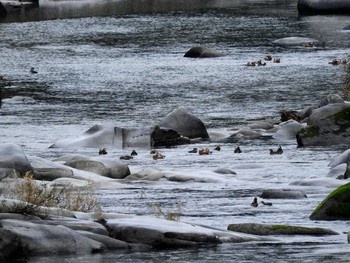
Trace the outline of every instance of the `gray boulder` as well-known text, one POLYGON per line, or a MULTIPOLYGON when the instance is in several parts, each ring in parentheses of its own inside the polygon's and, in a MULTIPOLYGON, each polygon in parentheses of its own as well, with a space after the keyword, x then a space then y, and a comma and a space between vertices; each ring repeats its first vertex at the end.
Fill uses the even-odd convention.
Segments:
POLYGON ((111 178, 116 179, 122 179, 131 174, 128 165, 116 159, 111 158, 106 156, 90 157, 79 155, 74 155, 70 154, 70 155, 63 156, 56 160, 66 160, 64 165, 80 170, 88 171, 102 176, 111 178))
POLYGON ((69 168, 61 164, 56 163, 39 157, 29 157, 30 162, 32 167, 33 167, 33 177, 38 180, 52 181, 58 178, 72 178, 74 174, 72 170, 69 168))
POLYGON ((217 51, 203 47, 197 46, 199 47, 194 47, 189 50, 185 53, 184 57, 195 58, 207 58, 220 57, 225 55, 217 51))
POLYGON ((308 146, 322 146, 338 144, 350 144, 350 103, 335 103, 333 104, 329 104, 320 108, 314 110, 308 119, 306 127, 301 129, 296 135, 297 141, 299 147, 308 146))
POLYGON ((283 189, 267 189, 269 190, 264 190, 260 197, 266 199, 300 199, 307 198, 307 195, 303 192, 299 190, 283 189))
POLYGON ((115 239, 105 235, 102 235, 80 230, 80 231, 77 232, 88 238, 96 241, 101 243, 105 245, 108 250, 125 249, 130 249, 137 245, 135 245, 127 244, 129 243, 119 240, 115 239))
POLYGON ((0 144, 0 179, 11 175, 16 175, 22 177, 24 176, 26 172, 32 172, 33 170, 31 165, 28 159, 21 148, 18 145, 14 144, 0 144))
POLYGON ((102 252, 107 248, 101 243, 87 238, 75 231, 63 226, 56 226, 40 224, 37 224, 25 221, 6 219, 0 221, 1 229, 9 231, 15 236, 20 239, 20 244, 23 251, 26 251, 27 256, 50 255, 63 255, 85 253, 102 252))
POLYGON ((17 235, 8 230, 1 228, 0 229, 0 262, 11 262, 17 259, 25 258, 26 257, 25 252, 20 239, 17 235))
POLYGON ((209 136, 206 128, 204 124, 200 119, 188 112, 183 108, 178 108, 166 116, 159 124, 160 127, 168 128, 173 130, 177 132, 181 135, 192 139, 196 138, 209 139, 209 136))
POLYGON ((259 235, 306 235, 317 236, 334 235, 338 235, 339 233, 329 229, 313 227, 292 226, 290 225, 272 225, 264 224, 248 223, 243 224, 231 224, 228 226, 228 230, 250 234, 259 235))
POLYGON ((341 186, 329 194, 317 207, 310 216, 310 219, 315 220, 350 220, 350 183, 348 183, 342 186, 341 186))

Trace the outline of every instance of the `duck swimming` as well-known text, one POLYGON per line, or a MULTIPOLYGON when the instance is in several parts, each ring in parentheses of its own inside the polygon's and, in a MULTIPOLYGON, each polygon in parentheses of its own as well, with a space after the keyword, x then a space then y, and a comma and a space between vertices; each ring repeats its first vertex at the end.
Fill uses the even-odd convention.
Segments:
POLYGON ((99 151, 99 155, 106 155, 107 153, 106 148, 100 148, 99 151))
POLYGON ((33 66, 32 68, 31 66, 30 73, 35 74, 37 74, 38 73, 33 66))
POLYGON ((137 154, 138 153, 134 150, 131 152, 131 156, 136 156, 137 154))
POLYGON ((242 152, 239 146, 235 148, 234 153, 241 153, 242 152))
POLYGON ((258 205, 257 197, 256 196, 251 204, 252 207, 257 207, 258 205))
POLYGON ((278 154, 282 154, 283 152, 283 150, 281 146, 279 146, 279 148, 275 151, 271 149, 270 150, 270 155, 278 154))
POLYGON ((191 149, 193 150, 187 151, 190 153, 197 153, 198 149, 196 148, 191 149))

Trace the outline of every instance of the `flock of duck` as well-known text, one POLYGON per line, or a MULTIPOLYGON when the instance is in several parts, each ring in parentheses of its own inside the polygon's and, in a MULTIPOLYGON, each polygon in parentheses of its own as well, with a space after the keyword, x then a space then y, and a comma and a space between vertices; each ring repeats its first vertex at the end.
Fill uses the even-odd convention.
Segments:
MULTIPOLYGON (((188 151, 188 153, 193 153, 201 155, 207 155, 212 154, 212 151, 207 147, 205 148, 200 148, 202 149, 194 148, 193 149, 188 151)), ((150 152, 151 155, 154 160, 163 159, 165 158, 165 155, 154 149, 153 148, 150 152)), ((120 156, 121 161, 122 160, 128 160, 132 159, 139 154, 134 150, 133 149, 130 155, 124 155, 120 156)), ((276 150, 270 149, 270 155, 281 154, 283 153, 283 149, 280 145, 276 150)), ((106 148, 100 148, 99 151, 99 155, 105 155, 108 153, 107 152, 106 148)), ((242 153, 242 151, 240 147, 239 146, 234 149, 234 153, 242 153)), ((216 145, 214 149, 216 151, 221 151, 221 147, 220 145, 216 145)))
MULTIPOLYGON (((245 64, 247 66, 253 66, 251 67, 258 66, 266 66, 266 62, 262 62, 262 60, 260 59, 256 61, 250 61, 245 64)), ((280 63, 281 61, 282 60, 278 57, 273 58, 272 55, 268 55, 263 59, 266 61, 272 61, 274 63, 280 63)))
MULTIPOLYGON (((335 65, 346 65, 350 61, 348 58, 344 58, 340 59, 334 58, 334 59, 328 62, 328 64, 335 65)), ((249 67, 262 66, 266 66, 266 62, 262 62, 262 61, 261 59, 254 61, 249 61, 244 65, 249 67)), ((272 55, 268 55, 263 59, 266 61, 270 61, 274 63, 280 63, 281 61, 282 60, 278 57, 274 57, 273 59, 272 55)), ((303 44, 306 45, 307 43, 303 44)))

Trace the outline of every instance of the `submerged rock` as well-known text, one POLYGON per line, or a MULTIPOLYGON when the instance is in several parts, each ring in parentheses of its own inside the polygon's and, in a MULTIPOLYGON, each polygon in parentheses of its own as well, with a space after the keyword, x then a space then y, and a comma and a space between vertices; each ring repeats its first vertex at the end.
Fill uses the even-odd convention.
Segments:
POLYGON ((310 216, 310 219, 315 220, 350 220, 350 183, 348 183, 342 186, 341 186, 328 195, 318 206, 312 213, 310 216))
POLYGON ((300 199, 307 198, 307 195, 303 192, 299 190, 283 189, 267 189, 269 190, 264 190, 261 196, 259 197, 266 199, 300 199))
POLYGON ((313 46, 323 48, 325 44, 324 42, 319 40, 307 37, 286 37, 284 38, 278 39, 273 41, 273 44, 278 46, 287 47, 303 47, 304 49, 305 43, 311 43, 313 46))
POLYGON ((264 224, 248 223, 243 224, 231 224, 228 226, 228 230, 250 234, 259 235, 306 235, 317 236, 334 235, 338 235, 339 233, 329 229, 313 227, 294 226, 288 225, 272 225, 264 224))
POLYGON ((220 57, 225 55, 217 51, 203 47, 197 46, 199 47, 194 47, 189 50, 185 53, 184 57, 195 58, 205 58, 220 57))

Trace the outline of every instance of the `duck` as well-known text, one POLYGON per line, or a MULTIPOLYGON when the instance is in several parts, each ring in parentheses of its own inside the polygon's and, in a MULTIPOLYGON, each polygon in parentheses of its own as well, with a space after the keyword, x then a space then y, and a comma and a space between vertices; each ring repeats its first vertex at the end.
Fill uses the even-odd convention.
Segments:
POLYGON ((156 152, 155 148, 154 150, 153 148, 150 152, 150 154, 155 154, 156 152))
POLYGON ((2 75, 0 75, 0 80, 5 80, 5 77, 2 75))
POLYGON ((153 159, 155 160, 162 159, 166 158, 164 157, 166 156, 158 152, 157 152, 153 155, 153 159))
POLYGON ((272 61, 272 56, 270 55, 266 55, 268 56, 265 56, 264 60, 268 61, 272 61))
POLYGON ((30 73, 35 74, 37 74, 38 73, 33 66, 32 68, 31 66, 30 73))
POLYGON ((107 153, 107 152, 106 148, 100 148, 99 151, 99 155, 106 155, 107 153))
POLYGON ((280 58, 274 58, 273 61, 273 63, 280 63, 280 58))
POLYGON ((244 65, 249 66, 254 66, 252 67, 256 66, 256 62, 254 61, 250 61, 248 62, 244 65))
POLYGON ((271 202, 267 202, 261 201, 261 204, 268 206, 272 206, 272 203, 271 202))
POLYGON ((258 66, 266 66, 266 65, 265 61, 263 64, 261 60, 258 60, 257 63, 258 66))
POLYGON ((282 154, 283 152, 283 150, 281 146, 279 146, 279 148, 275 151, 271 149, 270 150, 270 155, 278 154, 282 154))
POLYGON ((138 153, 134 150, 131 152, 131 156, 136 156, 137 154, 138 153))
POLYGON ((133 156, 125 155, 123 156, 121 156, 120 159, 123 160, 128 160, 133 159, 133 156))
POLYGON ((239 146, 235 148, 234 153, 241 153, 242 152, 239 146))
POLYGON ((206 149, 201 149, 198 151, 199 155, 207 155, 211 153, 209 150, 209 148, 204 148, 206 149))
POLYGON ((251 204, 252 207, 257 207, 258 205, 257 197, 256 196, 251 204))
POLYGON ((193 149, 187 152, 192 153, 197 153, 198 151, 198 149, 197 148, 193 148, 193 149))
POLYGON ((216 148, 215 146, 214 150, 219 151, 221 150, 221 146, 220 145, 216 145, 216 148))

